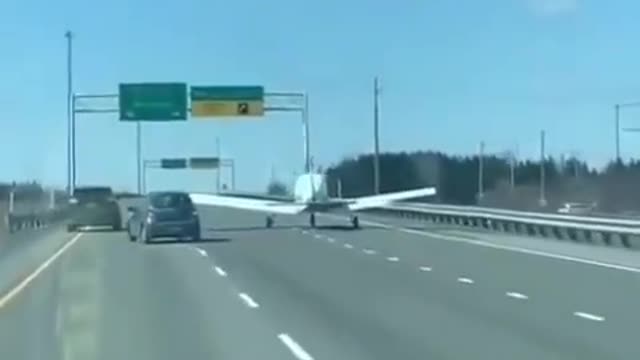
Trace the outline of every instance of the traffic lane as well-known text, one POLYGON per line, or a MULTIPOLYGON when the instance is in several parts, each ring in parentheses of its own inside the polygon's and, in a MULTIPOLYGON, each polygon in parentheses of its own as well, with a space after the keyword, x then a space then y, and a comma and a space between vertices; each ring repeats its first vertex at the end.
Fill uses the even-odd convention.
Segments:
POLYGON ((176 244, 145 245, 129 242, 123 233, 104 233, 84 233, 70 248, 0 310, 0 345, 7 358, 26 359, 66 359, 71 358, 94 359, 122 359, 126 358, 147 359, 246 359, 250 358, 287 359, 292 357, 278 338, 278 332, 240 300, 233 284, 226 279, 215 276, 210 263, 192 245, 176 244))
POLYGON ((16 234, 10 238, 5 240, 5 246, 0 247, 0 294, 7 292, 12 287, 36 268, 57 250, 70 240, 76 234, 68 233, 60 226, 56 226, 36 231, 31 231, 24 233, 16 234))
POLYGON ((568 321, 586 320, 606 323, 609 344, 618 344, 618 348, 640 354, 638 347, 633 340, 634 330, 640 320, 637 310, 637 298, 640 294, 640 277, 637 273, 560 259, 509 251, 443 239, 434 234, 413 232, 409 233, 381 227, 369 226, 360 231, 338 231, 323 229, 308 233, 311 238, 323 234, 327 239, 332 238, 337 246, 348 246, 352 251, 377 256, 385 259, 394 258, 412 268, 440 275, 453 280, 471 279, 476 287, 480 287, 498 296, 526 300, 568 321))
POLYGON ((621 265, 640 268, 640 252, 636 249, 629 249, 618 246, 607 246, 596 241, 592 243, 581 243, 569 240, 560 240, 553 238, 546 238, 538 236, 523 236, 493 231, 485 229, 434 223, 390 216, 379 216, 362 213, 361 218, 376 223, 381 223, 401 228, 406 231, 417 230, 427 230, 431 232, 453 235, 459 235, 471 240, 477 240, 486 242, 492 245, 547 252, 621 265))
POLYGON ((0 292, 0 300, 3 304, 0 308, 0 347, 3 358, 31 360, 49 359, 53 360, 62 359, 60 344, 56 330, 57 322, 57 317, 58 265, 50 267, 49 271, 43 273, 38 277, 17 296, 9 301, 7 297, 8 291, 0 292))
POLYGON ((107 359, 135 357, 145 359, 209 359, 213 358, 228 359, 269 358, 287 359, 289 355, 278 342, 276 331, 244 305, 232 283, 216 275, 209 261, 199 253, 193 245, 174 244, 170 243, 145 245, 137 243, 128 243, 123 237, 103 251, 111 259, 120 259, 119 263, 107 262, 104 281, 105 285, 103 312, 105 316, 102 332, 100 358, 107 359), (130 333, 123 333, 121 329, 136 323, 130 333), (124 313, 121 309, 131 309, 124 313))
MULTIPOLYGON (((525 305, 484 287, 461 283, 443 273, 434 272, 426 273, 404 263, 387 261, 384 257, 368 255, 337 242, 331 243, 325 235, 296 228, 301 220, 297 218, 281 227, 269 230, 259 230, 250 225, 240 240, 234 240, 226 246, 203 245, 213 263, 220 267, 239 287, 250 293, 260 306, 260 311, 268 314, 272 321, 291 331, 299 342, 314 358, 377 359, 400 358, 406 359, 441 358, 595 359, 608 358, 625 358, 632 343, 621 349, 616 342, 607 342, 608 338, 616 335, 610 324, 587 326, 571 316, 531 302, 525 305)), ((230 224, 234 232, 241 233, 238 223, 253 224, 261 217, 253 213, 225 210, 207 209, 210 217, 216 216, 218 224, 230 224)), ((355 233, 366 234, 365 231, 342 232, 345 237, 355 233)))

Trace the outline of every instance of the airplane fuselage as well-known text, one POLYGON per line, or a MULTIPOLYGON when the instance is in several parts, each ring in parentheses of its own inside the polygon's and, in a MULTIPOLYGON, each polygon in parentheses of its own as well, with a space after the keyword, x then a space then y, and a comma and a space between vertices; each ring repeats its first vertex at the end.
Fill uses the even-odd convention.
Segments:
POLYGON ((329 202, 329 199, 327 187, 327 179, 324 174, 310 173, 308 174, 304 174, 298 177, 295 183, 294 190, 294 198, 297 203, 317 203, 329 202))

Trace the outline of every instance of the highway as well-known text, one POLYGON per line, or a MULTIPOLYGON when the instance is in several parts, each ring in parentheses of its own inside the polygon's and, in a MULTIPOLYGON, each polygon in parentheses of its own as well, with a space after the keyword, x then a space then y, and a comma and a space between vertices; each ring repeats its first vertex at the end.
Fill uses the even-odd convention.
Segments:
POLYGON ((0 280, 0 354, 6 359, 318 359, 548 359, 640 359, 640 344, 636 339, 640 321, 640 253, 466 230, 389 218, 363 217, 362 230, 350 230, 347 219, 326 216, 318 217, 319 228, 308 229, 306 217, 277 217, 275 229, 264 229, 264 215, 209 207, 199 207, 205 240, 197 243, 174 242, 146 245, 129 242, 125 233, 91 232, 76 235, 57 230, 38 240, 31 256, 0 257, 0 268, 7 274, 17 274, 22 281, 0 280), (37 272, 27 277, 26 266, 37 272))

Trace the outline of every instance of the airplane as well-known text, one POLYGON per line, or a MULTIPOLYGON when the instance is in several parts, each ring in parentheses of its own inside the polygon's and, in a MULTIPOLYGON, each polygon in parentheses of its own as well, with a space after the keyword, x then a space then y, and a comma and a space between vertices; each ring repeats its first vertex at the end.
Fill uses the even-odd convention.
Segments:
POLYGON ((350 214, 352 228, 359 229, 359 220, 355 211, 384 206, 395 201, 436 195, 435 187, 428 187, 412 190, 352 198, 332 198, 328 196, 326 175, 319 173, 308 173, 299 176, 295 182, 293 199, 265 195, 257 196, 222 194, 212 194, 194 193, 190 194, 193 202, 199 204, 262 212, 267 213, 266 220, 266 227, 271 228, 274 224, 274 214, 286 214, 291 215, 305 213, 309 213, 309 221, 311 228, 316 226, 316 213, 346 212, 350 214))

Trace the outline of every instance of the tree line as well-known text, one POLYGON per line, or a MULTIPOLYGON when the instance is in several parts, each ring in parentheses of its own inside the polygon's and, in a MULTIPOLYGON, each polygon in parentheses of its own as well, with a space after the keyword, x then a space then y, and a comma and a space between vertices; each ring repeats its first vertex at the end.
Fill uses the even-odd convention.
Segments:
MULTIPOLYGON (((559 158, 548 157, 541 166, 541 162, 532 160, 518 161, 512 158, 491 155, 482 157, 482 196, 479 196, 480 182, 480 156, 453 156, 440 152, 420 151, 416 152, 381 153, 379 158, 380 170, 380 193, 404 190, 434 185, 438 192, 437 196, 423 200, 440 203, 467 205, 482 205, 524 209, 556 208, 566 202, 585 202, 597 204, 600 209, 612 211, 640 210, 640 193, 637 189, 640 182, 640 161, 612 162, 602 169, 595 169, 585 162, 575 158, 559 158)), ((373 154, 364 154, 354 158, 345 159, 327 169, 328 189, 331 196, 356 197, 374 194, 373 154)))

